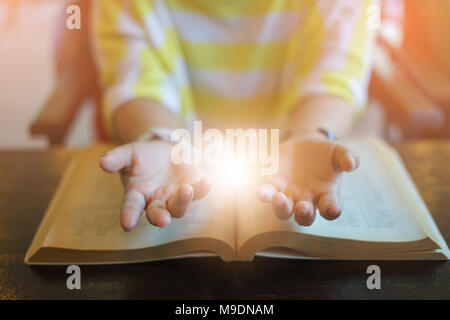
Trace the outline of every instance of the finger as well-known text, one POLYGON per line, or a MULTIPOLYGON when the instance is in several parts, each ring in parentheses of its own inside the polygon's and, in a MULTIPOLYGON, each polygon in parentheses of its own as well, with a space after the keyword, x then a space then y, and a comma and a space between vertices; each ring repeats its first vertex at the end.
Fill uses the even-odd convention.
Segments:
POLYGON ((284 192, 286 189, 288 185, 288 183, 286 179, 280 176, 276 175, 272 176, 269 176, 266 178, 268 182, 274 186, 279 192, 284 192))
POLYGON ((296 184, 288 184, 288 185, 285 190, 284 193, 288 198, 292 198, 294 202, 295 203, 302 200, 311 200, 311 193, 308 191, 300 187, 296 184))
POLYGON ((341 171, 345 171, 349 172, 355 170, 359 165, 359 157, 353 153, 352 154, 351 150, 344 146, 340 144, 337 144, 333 152, 333 161, 335 168, 341 171))
POLYGON ((176 175, 180 178, 180 180, 184 182, 193 181, 197 181, 201 179, 201 177, 205 176, 203 166, 199 165, 187 164, 181 164, 175 166, 176 175))
POLYGON ((167 201, 175 192, 178 188, 178 185, 174 184, 169 184, 162 187, 160 187, 153 192, 153 195, 152 200, 161 200, 162 202, 163 203, 167 201))
POLYGON ((164 227, 170 224, 171 219, 170 214, 165 207, 164 201, 160 200, 154 200, 148 205, 146 215, 147 219, 152 225, 163 228, 164 227))
POLYGON ((194 191, 192 186, 188 184, 182 184, 177 190, 169 199, 167 203, 167 208, 170 213, 172 217, 179 218, 183 217, 192 199, 193 199, 194 191))
POLYGON ((329 220, 333 220, 339 217, 342 211, 342 210, 339 204, 337 195, 333 192, 328 192, 321 194, 318 201, 318 205, 320 213, 325 219, 329 220))
POLYGON ((257 195, 260 200, 264 202, 271 202, 273 197, 277 192, 277 190, 275 186, 271 184, 265 184, 261 186, 260 186, 257 191, 257 195))
POLYGON ((313 204, 311 201, 300 201, 298 202, 297 202, 294 208, 294 218, 296 222, 300 225, 305 226, 311 226, 315 219, 315 212, 313 204))
POLYGON ((120 222, 123 229, 128 232, 132 230, 136 225, 138 221, 140 214, 144 211, 146 202, 145 201, 145 197, 139 192, 135 190, 130 190, 125 195, 121 210, 120 218, 120 222))
POLYGON ((293 212, 293 200, 287 197, 284 193, 280 192, 277 192, 272 198, 272 202, 273 210, 275 214, 280 220, 284 220, 289 219, 293 212))
POLYGON ((208 192, 209 192, 211 188, 211 184, 208 178, 206 177, 203 178, 197 182, 195 182, 192 186, 194 192, 194 196, 193 199, 196 200, 200 199, 206 196, 208 192))
POLYGON ((101 158, 100 163, 101 168, 107 172, 111 173, 119 171, 126 167, 130 166, 132 161, 132 148, 130 144, 124 145, 116 148, 108 152, 101 158))

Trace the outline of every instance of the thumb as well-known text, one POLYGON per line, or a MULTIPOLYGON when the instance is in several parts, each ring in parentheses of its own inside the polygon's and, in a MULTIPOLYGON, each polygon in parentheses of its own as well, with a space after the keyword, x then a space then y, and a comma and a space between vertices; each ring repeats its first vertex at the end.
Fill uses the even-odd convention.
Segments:
POLYGON ((124 145, 116 148, 108 152, 101 158, 100 163, 100 167, 105 171, 111 173, 119 171, 125 168, 130 166, 132 161, 132 147, 129 143, 128 145, 124 145))
POLYGON ((359 164, 360 161, 359 156, 355 155, 351 150, 344 146, 338 143, 335 147, 333 154, 333 162, 336 169, 340 171, 344 171, 349 172, 354 170, 358 168, 359 164))

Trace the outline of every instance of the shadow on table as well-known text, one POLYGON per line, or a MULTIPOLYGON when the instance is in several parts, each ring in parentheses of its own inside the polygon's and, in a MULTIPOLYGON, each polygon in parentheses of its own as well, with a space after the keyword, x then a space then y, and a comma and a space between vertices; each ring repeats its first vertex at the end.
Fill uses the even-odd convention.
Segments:
POLYGON ((31 266, 34 273, 45 281, 61 283, 61 291, 48 294, 57 298, 146 299, 210 299, 214 298, 235 299, 330 299, 363 299, 441 298, 448 294, 449 280, 445 278, 444 268, 450 268, 446 262, 436 261, 318 261, 284 260, 265 258, 257 258, 252 262, 238 262, 224 263, 219 258, 183 259, 123 265, 93 266, 81 266, 82 290, 69 290, 64 287, 68 275, 65 266, 31 266), (369 290, 365 284, 369 276, 366 272, 368 266, 373 264, 380 266, 381 272, 381 290, 369 290))

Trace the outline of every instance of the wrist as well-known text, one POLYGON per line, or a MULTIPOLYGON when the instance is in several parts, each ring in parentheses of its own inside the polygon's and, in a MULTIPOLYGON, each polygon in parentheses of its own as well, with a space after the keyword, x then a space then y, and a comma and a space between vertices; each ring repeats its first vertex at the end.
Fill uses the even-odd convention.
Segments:
POLYGON ((172 134, 173 130, 169 128, 163 127, 150 127, 145 133, 140 135, 135 141, 142 142, 162 141, 165 142, 170 143, 177 142, 172 140, 172 134))
POLYGON ((155 144, 163 144, 171 147, 171 148, 178 144, 183 143, 192 143, 187 140, 182 136, 181 136, 174 131, 177 131, 170 128, 162 127, 151 127, 147 132, 139 136, 136 142, 141 142, 155 144))
POLYGON ((282 136, 281 141, 292 140, 317 139, 318 140, 328 140, 332 141, 336 140, 336 138, 332 132, 326 129, 320 127, 314 130, 292 130, 288 131, 282 136))
POLYGON ((158 103, 150 99, 134 99, 117 108, 112 115, 113 121, 115 139, 120 143, 127 143, 135 141, 145 133, 152 127, 162 127, 174 129, 178 127, 175 117, 169 110, 158 103))

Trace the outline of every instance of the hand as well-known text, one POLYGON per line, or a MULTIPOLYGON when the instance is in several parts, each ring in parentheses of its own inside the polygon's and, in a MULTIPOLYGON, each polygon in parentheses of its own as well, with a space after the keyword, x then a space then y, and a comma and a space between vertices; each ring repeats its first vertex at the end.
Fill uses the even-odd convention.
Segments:
POLYGON ((150 142, 136 142, 117 147, 104 155, 100 162, 101 168, 107 172, 111 173, 120 171, 126 194, 124 198, 120 216, 121 227, 126 231, 131 231, 136 225, 141 214, 145 209, 148 221, 153 225, 161 227, 167 226, 172 218, 181 218, 185 213, 191 201, 202 198, 209 192, 210 186, 209 181, 204 177, 203 170, 198 166, 174 165, 171 161, 171 153, 172 145, 162 141, 154 141, 150 142))
POLYGON ((311 137, 309 138, 295 138, 280 144, 280 170, 278 175, 268 177, 269 183, 260 187, 258 191, 259 198, 263 201, 272 203, 274 213, 280 219, 285 220, 290 218, 293 213, 297 224, 309 227, 314 221, 317 207, 323 217, 328 220, 333 220, 339 217, 342 211, 339 201, 340 179, 342 172, 349 172, 355 170, 359 165, 359 158, 341 143, 333 141, 320 137, 311 137))

